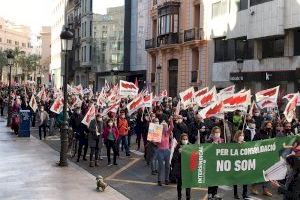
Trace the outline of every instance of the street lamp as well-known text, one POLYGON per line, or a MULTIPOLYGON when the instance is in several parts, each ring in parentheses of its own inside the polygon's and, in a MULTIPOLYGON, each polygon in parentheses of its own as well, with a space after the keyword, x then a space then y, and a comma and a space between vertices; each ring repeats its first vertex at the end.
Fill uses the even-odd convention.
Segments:
POLYGON ((64 26, 62 31, 60 35, 61 43, 61 47, 62 51, 65 55, 65 66, 63 84, 64 99, 63 104, 64 102, 63 111, 63 118, 64 120, 61 132, 61 144, 60 159, 59 166, 63 167, 68 165, 67 160, 68 140, 68 130, 67 107, 68 95, 67 91, 68 75, 68 52, 72 50, 73 40, 74 35, 73 34, 69 29, 69 28, 64 26))
POLYGON ((242 73, 244 65, 244 60, 242 58, 238 58, 237 60, 236 58, 238 73, 239 71, 239 80, 241 84, 240 83, 240 87, 242 87, 243 78, 242 77, 242 73))
POLYGON ((11 124, 12 112, 11 114, 12 109, 12 105, 11 90, 11 81, 12 75, 11 73, 12 69, 11 69, 14 63, 14 56, 12 50, 9 50, 7 54, 7 60, 9 68, 9 81, 8 96, 9 94, 8 99, 8 111, 7 126, 9 127, 11 124))
POLYGON ((156 69, 157 75, 157 83, 158 81, 157 85, 158 89, 157 90, 157 97, 160 93, 160 75, 162 67, 160 64, 157 66, 157 71, 156 69))

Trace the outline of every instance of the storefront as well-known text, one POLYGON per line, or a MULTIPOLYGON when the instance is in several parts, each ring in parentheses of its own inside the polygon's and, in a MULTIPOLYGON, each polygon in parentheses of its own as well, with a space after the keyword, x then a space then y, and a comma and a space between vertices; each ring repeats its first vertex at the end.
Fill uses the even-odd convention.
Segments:
POLYGON ((237 85, 238 90, 239 89, 246 88, 246 89, 250 89, 254 92, 273 87, 280 85, 280 94, 292 93, 293 92, 297 91, 298 86, 297 75, 296 70, 288 70, 286 71, 272 71, 250 72, 242 72, 230 73, 230 81, 237 85))

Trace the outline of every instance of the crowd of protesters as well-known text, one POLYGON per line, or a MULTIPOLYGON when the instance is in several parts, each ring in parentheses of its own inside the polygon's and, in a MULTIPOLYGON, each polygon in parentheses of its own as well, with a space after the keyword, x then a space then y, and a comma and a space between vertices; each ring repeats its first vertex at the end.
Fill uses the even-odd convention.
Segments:
MULTIPOLYGON (((238 111, 226 114, 224 121, 217 118, 202 119, 198 112, 199 110, 191 106, 185 110, 181 104, 179 114, 176 114, 177 103, 179 102, 177 98, 163 98, 162 102, 157 102, 152 109, 139 109, 136 113, 129 115, 126 106, 128 99, 121 99, 120 106, 116 112, 109 112, 106 117, 101 115, 102 109, 96 105, 96 116, 88 126, 81 122, 90 108, 97 100, 96 96, 82 95, 82 104, 73 108, 68 108, 69 124, 79 144, 77 156, 77 163, 80 159, 87 160, 87 155, 89 151, 90 167, 97 167, 102 159, 103 145, 106 149, 108 166, 118 165, 118 158, 123 151, 125 156, 131 156, 132 143, 136 142, 138 151, 144 152, 145 161, 150 166, 151 174, 157 176, 157 182, 158 186, 166 185, 177 182, 177 193, 178 199, 182 199, 181 151, 183 145, 207 143, 241 143, 258 140, 295 135, 300 132, 300 125, 297 117, 290 123, 276 110, 254 110, 253 117, 238 111), (154 123, 164 125, 161 143, 155 143, 147 141, 148 128, 150 123, 154 123), (170 163, 171 149, 171 142, 174 137, 179 144, 175 148, 173 156, 170 163), (136 137, 136 141, 131 140, 136 137)), ((14 117, 22 108, 31 110, 32 127, 37 126, 39 131, 39 139, 46 138, 48 134, 53 134, 55 127, 60 128, 63 122, 62 113, 58 114, 52 112, 50 108, 54 101, 54 90, 47 89, 47 99, 37 99, 38 109, 35 113, 29 105, 29 101, 33 91, 24 87, 14 88, 13 96, 12 111, 14 117)), ((293 170, 288 176, 285 182, 279 183, 275 181, 242 186, 242 199, 250 199, 249 194, 258 195, 259 193, 271 197, 271 185, 276 188, 288 199, 298 199, 300 190, 299 163, 297 159, 300 155, 299 140, 294 146, 288 147, 296 154, 289 157, 287 162, 293 170)), ((5 107, 8 103, 8 95, 7 88, 3 88, 0 97, 0 105, 1 117, 5 107)), ((208 187, 208 199, 222 199, 218 193, 218 186, 208 187)), ((233 185, 233 199, 240 199, 237 185, 233 185)), ((15 127, 19 120, 12 120, 12 127, 17 135, 18 131, 15 127)), ((191 189, 186 187, 186 199, 191 199, 191 189)))

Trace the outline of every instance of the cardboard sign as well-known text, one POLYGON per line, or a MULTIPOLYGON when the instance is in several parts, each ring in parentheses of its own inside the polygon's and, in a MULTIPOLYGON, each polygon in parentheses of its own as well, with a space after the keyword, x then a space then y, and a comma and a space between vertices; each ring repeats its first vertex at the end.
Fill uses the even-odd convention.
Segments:
POLYGON ((163 126, 159 124, 150 123, 149 126, 147 139, 148 141, 160 143, 162 139, 162 136, 163 126))

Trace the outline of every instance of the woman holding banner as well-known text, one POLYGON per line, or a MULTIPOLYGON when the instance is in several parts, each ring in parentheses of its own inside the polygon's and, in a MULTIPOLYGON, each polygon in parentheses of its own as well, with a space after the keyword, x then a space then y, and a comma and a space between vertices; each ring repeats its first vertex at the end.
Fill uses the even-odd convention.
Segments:
MULTIPOLYGON (((236 132, 233 139, 234 142, 240 144, 245 143, 245 137, 244 133, 240 130, 236 132)), ((243 185, 243 191, 242 198, 246 200, 250 198, 247 193, 248 193, 247 190, 247 185, 243 185)), ((240 199, 239 195, 238 194, 238 190, 237 185, 234 185, 234 199, 240 199)))
MULTIPOLYGON (((182 133, 180 137, 180 142, 176 147, 173 154, 172 163, 171 165, 173 169, 174 175, 176 176, 177 182, 177 188, 178 200, 181 200, 182 198, 182 184, 181 165, 181 149, 183 145, 189 145, 188 136, 186 133, 182 133)), ((189 200, 191 199, 191 188, 186 188, 186 199, 189 200)))
MULTIPOLYGON (((217 126, 213 128, 211 132, 211 136, 209 137, 208 142, 216 144, 224 143, 224 139, 221 138, 221 128, 217 126)), ((212 187, 208 187, 208 198, 209 200, 216 199, 222 199, 217 195, 218 191, 218 186, 210 186, 212 187)))

